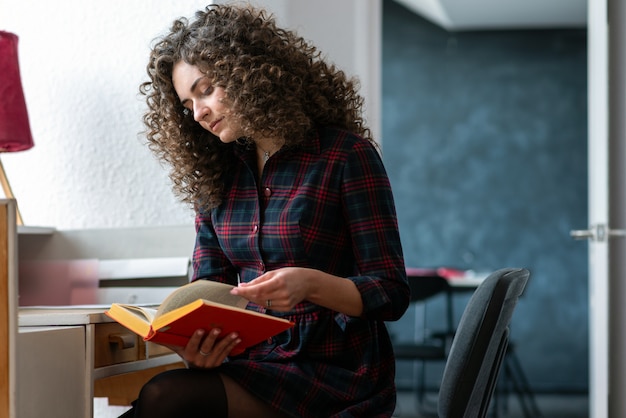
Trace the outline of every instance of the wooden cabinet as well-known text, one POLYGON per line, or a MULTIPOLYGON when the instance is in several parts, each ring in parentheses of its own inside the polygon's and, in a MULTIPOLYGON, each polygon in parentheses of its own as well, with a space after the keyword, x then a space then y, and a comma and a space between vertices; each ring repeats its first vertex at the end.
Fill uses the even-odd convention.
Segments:
POLYGON ((89 417, 93 415, 93 396, 114 397, 113 404, 127 404, 136 398, 141 384, 157 372, 167 368, 182 367, 179 357, 164 347, 152 350, 143 340, 106 316, 103 308, 70 307, 54 308, 26 308, 19 308, 19 324, 17 384, 18 391, 17 418, 57 417, 62 418, 89 417), (30 386, 41 392, 41 399, 55 398, 53 415, 41 402, 39 411, 28 399, 30 386))
POLYGON ((85 418, 90 410, 90 384, 86 381, 87 371, 85 328, 81 326, 56 326, 54 327, 20 327, 17 339, 17 367, 15 416, 19 418, 85 418))
POLYGON ((0 417, 17 418, 17 401, 15 393, 17 378, 17 279, 17 243, 16 202, 11 199, 1 199, 0 204, 0 342, 0 417))
MULTIPOLYGON (((106 396, 116 404, 126 404, 135 398, 142 384, 159 371, 183 366, 178 356, 167 349, 144 341, 103 314, 104 308, 99 306, 40 308, 19 307, 18 291, 19 263, 24 260, 145 258, 190 256, 195 235, 193 226, 146 228, 130 228, 117 230, 57 231, 52 228, 26 227, 16 225, 16 205, 13 199, 0 199, 0 418, 87 418, 93 416, 93 395, 106 396)), ((152 297, 149 292, 141 297, 152 297)))
POLYGON ((96 368, 122 363, 143 360, 146 358, 145 351, 145 345, 141 338, 124 327, 117 323, 104 323, 95 325, 95 334, 94 339, 95 343, 94 364, 96 368))

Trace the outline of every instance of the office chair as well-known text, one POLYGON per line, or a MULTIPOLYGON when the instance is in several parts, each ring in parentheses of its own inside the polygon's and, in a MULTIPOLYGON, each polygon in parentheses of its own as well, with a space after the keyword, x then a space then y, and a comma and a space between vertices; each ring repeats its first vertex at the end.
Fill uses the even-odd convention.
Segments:
POLYGON ((494 407, 497 407, 499 398, 503 398, 505 413, 507 408, 508 396, 513 391, 517 396, 522 413, 525 418, 541 418, 542 414, 536 402, 534 394, 515 351, 515 343, 509 342, 503 362, 501 379, 494 398, 494 407))
POLYGON ((509 326, 516 304, 525 287, 530 275, 529 270, 507 268, 493 272, 479 286, 470 299, 462 315, 448 355, 439 392, 438 405, 439 418, 484 418, 487 413, 508 344, 509 326))
POLYGON ((437 295, 444 294, 446 298, 445 321, 445 329, 427 334, 422 342, 394 343, 394 353, 397 360, 417 361, 421 362, 421 368, 415 378, 415 390, 417 397, 417 405, 421 408, 426 390, 426 362, 445 362, 450 344, 455 331, 453 313, 452 294, 449 282, 434 269, 407 268, 407 275, 411 293, 411 303, 422 303, 437 295))

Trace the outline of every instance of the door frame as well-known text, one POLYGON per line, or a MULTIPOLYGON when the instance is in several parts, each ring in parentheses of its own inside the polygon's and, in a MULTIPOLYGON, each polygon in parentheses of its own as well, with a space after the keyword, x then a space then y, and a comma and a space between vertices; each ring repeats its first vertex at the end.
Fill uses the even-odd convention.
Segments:
POLYGON ((608 323, 609 290, 608 271, 609 260, 608 255, 608 240, 598 240, 594 230, 601 225, 608 225, 608 117, 609 113, 608 100, 608 41, 607 0, 588 1, 588 179, 589 184, 588 198, 589 226, 592 236, 588 242, 589 250, 589 406, 591 418, 603 418, 608 417, 609 328, 608 323))

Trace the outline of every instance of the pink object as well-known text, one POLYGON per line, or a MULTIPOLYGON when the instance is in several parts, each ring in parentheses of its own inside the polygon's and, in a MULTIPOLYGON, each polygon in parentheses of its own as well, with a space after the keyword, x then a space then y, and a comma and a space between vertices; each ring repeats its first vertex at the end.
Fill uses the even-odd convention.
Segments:
POLYGON ((406 270, 407 276, 423 277, 426 276, 438 276, 438 274, 437 269, 433 268, 422 268, 410 267, 406 267, 406 270))
POLYGON ((452 279, 462 279, 467 276, 467 272, 463 270, 452 268, 447 267, 431 268, 426 268, 406 267, 407 276, 423 277, 426 276, 437 276, 442 277, 449 280, 452 279))
POLYGON ((19 38, 14 34, 0 30, 0 152, 10 152, 26 150, 33 147, 33 140, 30 128, 27 110, 20 77, 17 46, 19 38))
POLYGON ((97 293, 99 285, 99 261, 94 259, 77 259, 75 260, 48 260, 22 261, 19 265, 19 306, 32 306, 36 305, 51 306, 82 305, 95 304, 97 300, 97 293))

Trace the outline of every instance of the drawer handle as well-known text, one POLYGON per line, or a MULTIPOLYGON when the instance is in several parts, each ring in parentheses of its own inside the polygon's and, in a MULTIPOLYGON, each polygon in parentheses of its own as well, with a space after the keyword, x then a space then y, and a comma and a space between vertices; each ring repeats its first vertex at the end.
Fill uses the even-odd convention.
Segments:
POLYGON ((133 348, 135 345, 135 339, 136 341, 135 335, 131 334, 109 334, 109 343, 113 345, 117 345, 118 349, 124 349, 133 348))

